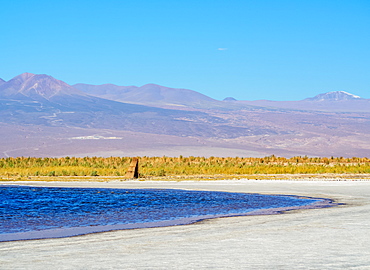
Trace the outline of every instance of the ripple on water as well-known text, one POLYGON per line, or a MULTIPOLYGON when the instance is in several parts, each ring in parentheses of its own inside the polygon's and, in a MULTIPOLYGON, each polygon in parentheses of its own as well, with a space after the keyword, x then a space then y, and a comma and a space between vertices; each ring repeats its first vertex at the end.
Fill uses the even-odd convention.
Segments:
POLYGON ((324 199, 300 197, 283 195, 270 195, 238 193, 207 191, 196 191, 165 189, 112 189, 90 188, 62 188, 15 186, 1 186, 0 191, 0 241, 63 237, 112 230, 187 224, 208 218, 242 215, 246 215, 259 210, 276 209, 288 210, 329 201, 324 199))

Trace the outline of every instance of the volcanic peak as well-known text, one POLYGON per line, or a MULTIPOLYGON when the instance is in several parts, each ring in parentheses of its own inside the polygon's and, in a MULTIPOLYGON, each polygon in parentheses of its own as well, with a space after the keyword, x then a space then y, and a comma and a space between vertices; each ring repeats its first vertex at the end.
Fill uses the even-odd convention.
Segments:
POLYGON ((238 100, 232 97, 227 97, 222 100, 224 101, 236 101, 238 100))
POLYGON ((350 93, 343 91, 332 91, 334 92, 329 92, 317 95, 314 97, 305 99, 303 100, 310 101, 340 101, 345 100, 362 99, 360 96, 354 95, 350 93))
POLYGON ((14 96, 37 97, 41 97, 47 99, 57 95, 80 95, 85 96, 85 93, 76 89, 62 81, 56 79, 48 75, 42 74, 23 73, 15 77, 9 81, 2 84, 0 88, 0 92, 4 95, 9 97, 14 96))

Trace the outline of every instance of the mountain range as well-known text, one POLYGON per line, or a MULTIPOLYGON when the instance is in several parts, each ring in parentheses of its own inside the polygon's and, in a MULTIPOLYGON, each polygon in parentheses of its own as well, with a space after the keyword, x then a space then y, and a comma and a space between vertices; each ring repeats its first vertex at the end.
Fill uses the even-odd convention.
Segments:
POLYGON ((122 102, 155 106, 178 107, 186 106, 191 107, 205 107, 205 105, 219 104, 219 101, 213 99, 207 96, 192 90, 170 88, 154 84, 147 84, 140 87, 134 86, 119 86, 111 84, 98 85, 80 84, 75 84, 74 87, 91 95, 106 99, 122 102))
POLYGON ((192 136, 230 138, 249 132, 245 127, 235 127, 227 125, 224 119, 198 111, 182 111, 134 104, 124 103, 92 96, 48 75, 36 75, 28 73, 24 73, 0 85, 0 94, 1 116, 2 122, 14 124, 26 124, 30 125, 41 124, 48 126, 91 128, 104 128, 131 131, 136 131, 157 134, 164 134, 180 136, 192 136))
POLYGON ((313 111, 334 112, 370 112, 370 99, 365 99, 355 95, 348 93, 344 91, 335 91, 333 92, 329 92, 317 95, 313 97, 297 101, 273 101, 267 100, 245 101, 236 101, 236 103, 240 103, 253 106, 258 106, 274 108, 281 108, 297 110, 309 110, 313 111))
POLYGON ((272 101, 268 100, 246 101, 239 101, 231 97, 226 98, 222 101, 216 100, 192 90, 171 88, 153 84, 148 84, 140 87, 134 86, 119 86, 111 84, 96 85, 82 84, 75 84, 74 87, 91 95, 98 97, 117 101, 158 107, 167 108, 176 108, 180 109, 184 107, 188 108, 207 109, 226 109, 237 110, 245 108, 257 107, 278 108, 324 111, 333 111, 370 112, 370 99, 364 99, 352 94, 342 91, 329 92, 317 95, 317 96, 298 101, 272 101))
POLYGON ((131 156, 135 155, 254 156, 278 155, 287 156, 299 155, 322 156, 334 155, 338 156, 368 156, 370 147, 370 100, 342 91, 329 92, 299 101, 239 101, 230 97, 222 101, 216 100, 192 90, 171 88, 153 84, 141 86, 119 86, 111 84, 97 85, 81 84, 69 85, 48 75, 24 73, 8 81, 0 80, 0 135, 2 139, 0 146, 0 156, 59 156, 72 155, 76 156, 93 155, 108 156, 112 155, 131 156))

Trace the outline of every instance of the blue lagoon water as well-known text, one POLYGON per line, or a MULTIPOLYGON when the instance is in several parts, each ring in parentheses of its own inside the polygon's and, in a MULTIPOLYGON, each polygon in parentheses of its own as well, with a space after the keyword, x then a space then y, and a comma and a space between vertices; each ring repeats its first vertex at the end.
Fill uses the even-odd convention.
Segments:
POLYGON ((0 241, 70 236, 80 234, 129 228, 164 226, 190 223, 207 218, 246 215, 256 210, 271 209, 295 209, 300 207, 314 204, 324 199, 279 195, 270 195, 204 191, 197 191, 162 189, 113 189, 91 188, 62 188, 15 186, 0 186, 0 241))

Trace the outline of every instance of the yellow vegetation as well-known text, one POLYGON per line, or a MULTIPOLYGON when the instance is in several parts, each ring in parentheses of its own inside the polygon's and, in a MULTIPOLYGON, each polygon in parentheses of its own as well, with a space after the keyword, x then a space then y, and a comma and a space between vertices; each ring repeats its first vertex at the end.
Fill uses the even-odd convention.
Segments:
MULTIPOLYGON (((287 174, 322 174, 326 173, 343 174, 361 174, 370 173, 370 158, 351 158, 335 157, 325 158, 301 156, 289 158, 277 157, 273 155, 264 158, 218 157, 170 157, 139 157, 139 172, 142 177, 156 176, 195 175, 220 175, 287 174)), ((43 158, 20 157, 16 158, 4 158, 0 159, 0 176, 4 178, 8 177, 51 176, 124 176, 131 161, 131 157, 111 157, 107 158, 97 157, 91 157, 77 158, 73 157, 53 158, 43 158)))

